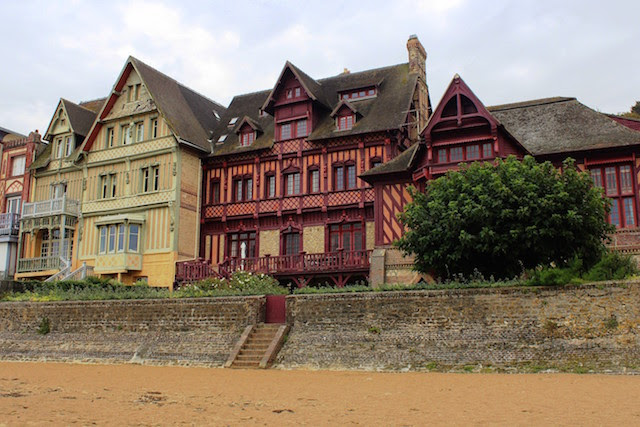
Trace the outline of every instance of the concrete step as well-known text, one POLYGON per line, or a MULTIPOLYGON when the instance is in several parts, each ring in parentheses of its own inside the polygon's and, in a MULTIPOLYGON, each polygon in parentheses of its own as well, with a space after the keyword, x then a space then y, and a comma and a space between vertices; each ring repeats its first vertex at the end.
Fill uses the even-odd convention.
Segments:
POLYGON ((251 355, 260 356, 260 357, 264 356, 266 349, 262 350, 263 349, 244 348, 240 350, 239 355, 251 355))
POLYGON ((240 354, 236 357, 236 361, 254 361, 257 363, 259 363, 261 361, 262 357, 262 355, 244 355, 240 354))
POLYGON ((235 360, 231 366, 231 368, 255 368, 259 367, 259 362, 248 362, 235 360))

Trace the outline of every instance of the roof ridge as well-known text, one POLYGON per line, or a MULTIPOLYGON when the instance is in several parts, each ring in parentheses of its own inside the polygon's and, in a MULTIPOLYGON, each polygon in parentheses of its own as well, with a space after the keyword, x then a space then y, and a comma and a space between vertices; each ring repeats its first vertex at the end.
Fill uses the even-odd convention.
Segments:
POLYGON ((486 106, 487 110, 492 111, 500 111, 512 109, 523 108, 542 105, 546 105, 555 103, 573 101, 573 100, 577 101, 577 97, 562 97, 558 96, 556 97, 552 97, 536 99, 532 100, 522 101, 512 103, 500 104, 492 106, 486 106))
POLYGON ((408 62, 402 62, 404 63, 399 63, 391 65, 374 68, 367 69, 354 72, 345 73, 341 73, 333 76, 317 79, 318 82, 323 81, 334 79, 340 77, 351 76, 369 72, 383 70, 392 68, 408 64, 408 62))
MULTIPOLYGON (((87 108, 79 103, 77 103, 68 99, 62 97, 60 98, 63 103, 70 103, 77 107, 81 108, 93 114, 97 114, 96 112, 92 110, 87 108)), ((90 101, 85 101, 87 102, 91 102, 99 100, 101 98, 97 98, 97 99, 90 101)), ((106 101, 106 97, 102 99, 105 99, 106 101)))

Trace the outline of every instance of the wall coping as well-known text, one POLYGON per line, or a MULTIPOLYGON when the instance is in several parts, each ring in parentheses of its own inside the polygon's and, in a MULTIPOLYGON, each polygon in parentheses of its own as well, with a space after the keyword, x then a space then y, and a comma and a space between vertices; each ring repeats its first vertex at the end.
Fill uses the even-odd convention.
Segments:
POLYGON ((505 295, 510 294, 525 294, 556 293, 571 290, 583 289, 588 290, 607 288, 624 288, 630 285, 635 286, 640 286, 640 279, 631 279, 633 280, 592 282, 582 284, 558 286, 519 286, 487 288, 467 288, 420 290, 384 291, 350 292, 322 294, 303 294, 287 295, 287 300, 325 299, 330 300, 337 300, 346 298, 360 300, 369 299, 377 297, 390 297, 402 298, 414 296, 429 297, 482 295, 497 294, 505 295))
POLYGON ((139 304, 146 305, 162 303, 175 304, 180 304, 213 303, 211 302, 226 304, 236 303, 243 300, 248 301, 257 301, 265 299, 265 295, 248 295, 246 296, 232 296, 210 297, 184 298, 165 298, 143 299, 121 299, 99 300, 76 300, 54 301, 8 301, 0 302, 0 308, 7 307, 35 305, 42 306, 77 305, 84 305, 88 306, 93 305, 116 304, 127 305, 139 304))

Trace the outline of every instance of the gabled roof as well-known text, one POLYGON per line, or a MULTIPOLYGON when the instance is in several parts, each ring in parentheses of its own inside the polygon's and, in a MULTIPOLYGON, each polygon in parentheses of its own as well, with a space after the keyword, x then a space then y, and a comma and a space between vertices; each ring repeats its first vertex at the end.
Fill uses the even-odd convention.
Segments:
MULTIPOLYGON (((409 73, 408 63, 359 72, 344 74, 318 80, 312 90, 319 99, 324 98, 329 108, 322 109, 317 117, 317 121, 308 139, 317 140, 397 129, 401 129, 405 124, 417 81, 417 75, 409 73), (329 113, 340 103, 338 93, 348 89, 365 87, 379 85, 376 97, 349 101, 361 116, 351 130, 337 131, 335 121, 329 113)), ((213 157, 271 148, 274 142, 274 118, 270 115, 260 115, 259 111, 264 108, 274 89, 237 96, 235 96, 213 133, 212 141, 216 141, 223 135, 228 135, 224 142, 214 145, 213 157), (263 132, 250 146, 242 147, 235 133, 240 123, 231 126, 227 126, 231 118, 247 116, 259 124, 263 132)), ((288 62, 286 66, 296 68, 288 62)))
POLYGON ((253 130, 262 132, 262 128, 258 122, 245 115, 235 128, 235 132, 237 133, 240 131, 244 124, 248 124, 253 130))
MULTIPOLYGON (((137 72, 159 111, 167 122, 169 126, 180 142, 206 152, 210 151, 209 139, 210 133, 218 123, 214 110, 220 116, 225 112, 225 107, 196 92, 130 55, 121 73, 107 102, 98 116, 103 119, 112 107, 118 95, 117 92, 133 69, 137 72)), ((96 130, 94 126, 90 140, 94 138, 96 130)), ((83 149, 90 150, 90 143, 83 149)))
POLYGON ((311 99, 318 102, 328 108, 329 104, 325 98, 320 84, 289 61, 286 62, 279 76, 277 81, 261 108, 263 110, 271 114, 273 113, 272 106, 273 101, 278 88, 282 84, 282 80, 287 70, 291 71, 292 73, 300 83, 307 94, 311 99))
MULTIPOLYGON (((64 110, 69 121, 69 125, 73 133, 83 138, 87 136, 97 115, 97 112, 75 103, 64 98, 61 98, 55 110, 43 139, 51 142, 51 132, 53 124, 57 117, 57 113, 61 107, 64 110)), ((104 104, 104 98, 100 101, 104 104)))
POLYGON ((358 112, 357 108, 350 102, 347 100, 342 99, 338 104, 337 104, 330 114, 331 117, 335 117, 342 107, 345 106, 353 112, 356 113, 358 112))
POLYGON ((416 158, 423 144, 415 143, 403 152, 392 159, 373 168, 368 170, 359 176, 361 178, 368 182, 367 178, 375 177, 377 178, 392 175, 397 176, 397 174, 403 173, 409 171, 414 164, 416 158))
POLYGON ((603 114, 595 111, 579 102, 575 98, 555 97, 490 107, 488 109, 514 137, 534 155, 542 155, 627 146, 640 144, 640 132, 628 128, 620 124, 603 114))

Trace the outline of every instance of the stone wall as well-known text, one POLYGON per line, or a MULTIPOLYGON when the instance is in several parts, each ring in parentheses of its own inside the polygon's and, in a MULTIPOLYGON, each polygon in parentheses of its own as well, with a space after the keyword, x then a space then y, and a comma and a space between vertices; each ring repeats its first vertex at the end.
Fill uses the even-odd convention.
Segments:
POLYGON ((533 371, 544 369, 614 371, 640 368, 640 281, 623 284, 589 285, 559 288, 508 288, 314 295, 291 296, 287 298, 287 316, 292 328, 287 341, 277 358, 277 365, 288 368, 294 367, 368 369, 487 369, 533 371))
POLYGON ((15 302, 0 303, 0 359, 19 360, 71 360, 113 362, 137 361, 147 363, 203 364, 217 367, 223 364, 246 325, 253 324, 264 319, 264 297, 225 297, 217 298, 105 301, 78 301, 45 303, 15 302), (51 332, 43 335, 39 332, 47 322, 51 332))

